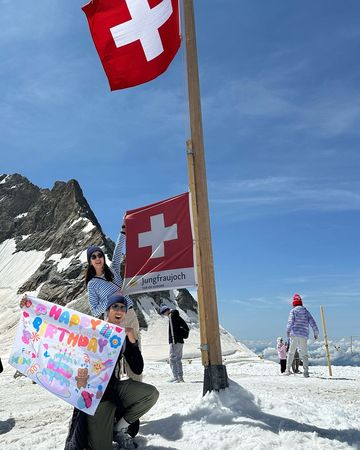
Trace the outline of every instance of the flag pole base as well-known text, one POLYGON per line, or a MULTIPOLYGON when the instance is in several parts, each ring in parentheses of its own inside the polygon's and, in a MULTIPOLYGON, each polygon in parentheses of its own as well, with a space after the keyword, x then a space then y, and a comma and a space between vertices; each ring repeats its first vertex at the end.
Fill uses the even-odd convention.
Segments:
POLYGON ((226 388, 229 386, 227 373, 225 365, 206 365, 204 372, 204 376, 203 395, 214 390, 218 391, 226 388))

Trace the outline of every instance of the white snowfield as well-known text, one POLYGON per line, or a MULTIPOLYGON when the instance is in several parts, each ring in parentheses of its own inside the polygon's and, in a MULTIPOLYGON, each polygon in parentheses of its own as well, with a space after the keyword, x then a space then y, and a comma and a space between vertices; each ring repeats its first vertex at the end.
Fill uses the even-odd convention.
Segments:
MULTIPOLYGON (((231 380, 229 388, 219 393, 213 392, 202 397, 203 368, 198 360, 192 360, 191 365, 185 361, 184 370, 185 383, 169 384, 170 372, 167 362, 146 362, 144 381, 155 385, 160 393, 159 402, 141 420, 140 433, 135 439, 140 449, 154 450, 169 449, 246 449, 250 450, 287 449, 334 449, 360 449, 360 421, 359 394, 360 368, 348 367, 337 367, 332 379, 328 379, 326 367, 311 367, 309 380, 297 375, 286 377, 279 374, 279 364, 263 361, 227 363, 228 374, 231 380)), ((0 412, 0 448, 12 450, 20 449, 57 450, 63 449, 71 410, 70 406, 25 378, 13 379, 14 369, 7 366, 1 376, 2 398, 0 412)))
MULTIPOLYGON (((327 368, 322 366, 310 366, 310 378, 306 379, 301 375, 282 376, 279 372, 279 364, 261 359, 225 331, 221 329, 221 337, 224 360, 230 380, 229 388, 220 392, 213 392, 202 396, 204 371, 199 358, 199 327, 194 323, 184 349, 184 373, 185 383, 175 384, 169 383, 170 369, 167 360, 168 349, 167 338, 167 320, 151 311, 151 300, 145 297, 141 302, 142 312, 150 318, 150 325, 147 331, 142 333, 142 343, 145 362, 144 381, 155 385, 160 393, 159 402, 141 420, 140 434, 135 438, 139 449, 155 450, 172 449, 201 450, 218 449, 229 450, 310 449, 323 450, 360 449, 360 367, 333 367, 333 377, 329 378, 327 368)), ((0 353, 4 366, 4 371, 0 376, 1 387, 0 422, 0 449, 13 450, 27 449, 46 450, 63 450, 72 408, 66 403, 24 377, 14 379, 15 370, 7 363, 20 314, 18 288, 34 272, 45 257, 44 252, 21 252, 13 254, 14 244, 8 241, 0 245, 0 353)))

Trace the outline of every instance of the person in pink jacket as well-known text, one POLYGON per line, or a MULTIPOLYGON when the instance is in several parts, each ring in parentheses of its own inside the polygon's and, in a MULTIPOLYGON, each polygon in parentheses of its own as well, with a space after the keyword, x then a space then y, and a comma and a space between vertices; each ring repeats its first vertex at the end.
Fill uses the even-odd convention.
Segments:
POLYGON ((287 359, 286 350, 286 345, 284 342, 282 337, 278 337, 277 340, 277 350, 280 361, 280 367, 281 373, 284 373, 286 369, 286 357, 287 359))

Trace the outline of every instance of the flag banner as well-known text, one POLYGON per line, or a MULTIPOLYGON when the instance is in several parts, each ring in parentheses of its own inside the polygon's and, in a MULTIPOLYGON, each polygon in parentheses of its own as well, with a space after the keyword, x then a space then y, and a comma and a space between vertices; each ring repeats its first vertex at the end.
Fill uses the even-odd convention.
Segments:
POLYGON ((126 232, 126 261, 123 293, 127 294, 156 291, 196 286, 196 279, 194 267, 194 254, 195 248, 192 230, 192 225, 190 209, 190 193, 185 193, 153 204, 126 212, 125 218, 126 232))
POLYGON ((81 7, 86 15, 93 40, 108 79, 111 91, 130 87, 145 83, 157 77, 165 71, 175 56, 180 46, 181 40, 179 18, 179 0, 93 0, 81 7))
POLYGON ((94 415, 97 407, 108 384, 125 338, 125 332, 123 328, 117 326, 79 312, 28 295, 21 303, 21 316, 13 348, 8 363, 38 384, 75 407, 90 415, 94 415))

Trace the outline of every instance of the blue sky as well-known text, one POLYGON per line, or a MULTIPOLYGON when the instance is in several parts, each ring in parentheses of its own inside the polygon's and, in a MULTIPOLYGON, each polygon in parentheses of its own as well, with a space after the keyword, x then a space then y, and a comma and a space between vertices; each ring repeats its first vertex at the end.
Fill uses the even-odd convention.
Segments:
MULTIPOLYGON (((321 326, 319 306, 324 304, 330 337, 359 335, 360 299, 359 231, 360 227, 360 183, 359 178, 360 96, 359 83, 360 5, 357 0, 288 1, 199 0, 195 3, 207 170, 219 314, 222 325, 239 338, 269 338, 283 335, 293 292, 299 292, 321 326)), ((190 136, 183 46, 167 72, 156 80, 139 87, 111 93, 90 36, 81 1, 68 0, 40 2, 0 0, 1 10, 0 121, 1 173, 20 173, 42 188, 51 188, 56 180, 77 179, 106 234, 115 240, 124 211, 187 191, 185 141, 190 136)))

